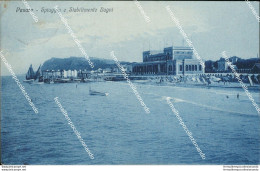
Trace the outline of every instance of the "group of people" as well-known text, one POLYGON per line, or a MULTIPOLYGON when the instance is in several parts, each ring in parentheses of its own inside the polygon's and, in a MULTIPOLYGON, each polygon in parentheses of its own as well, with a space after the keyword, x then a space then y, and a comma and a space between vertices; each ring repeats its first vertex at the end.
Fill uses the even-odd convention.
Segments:
MULTIPOLYGON (((237 99, 239 99, 239 93, 237 93, 237 99)), ((229 98, 228 94, 227 96, 226 94, 226 98, 229 98)))

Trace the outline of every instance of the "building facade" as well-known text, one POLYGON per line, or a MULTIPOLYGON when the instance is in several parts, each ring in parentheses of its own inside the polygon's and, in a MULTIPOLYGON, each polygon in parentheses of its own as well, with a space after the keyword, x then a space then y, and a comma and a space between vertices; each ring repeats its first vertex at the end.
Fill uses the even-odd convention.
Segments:
POLYGON ((198 60, 193 58, 193 49, 189 47, 178 47, 174 46, 176 47, 167 47, 162 50, 164 51, 144 51, 143 54, 143 62, 139 63, 134 63, 133 66, 132 70, 133 74, 138 75, 147 75, 151 74, 162 75, 170 75, 191 74, 199 74, 204 73, 204 71, 198 60))
POLYGON ((224 72, 228 70, 228 66, 227 62, 224 58, 220 58, 220 59, 217 63, 217 72, 224 72))

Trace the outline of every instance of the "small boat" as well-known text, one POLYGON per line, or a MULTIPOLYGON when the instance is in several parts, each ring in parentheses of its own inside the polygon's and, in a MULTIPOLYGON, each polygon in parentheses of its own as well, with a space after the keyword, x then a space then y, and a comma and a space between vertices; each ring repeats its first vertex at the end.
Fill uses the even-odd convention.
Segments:
POLYGON ((127 79, 122 75, 124 74, 117 74, 119 75, 115 75, 115 77, 112 77, 112 81, 123 81, 127 79))
POLYGON ((31 84, 34 82, 34 79, 31 79, 27 80, 23 80, 23 82, 31 84))
POLYGON ((93 82, 93 79, 86 78, 85 77, 84 82, 93 82))
POLYGON ((98 91, 91 90, 91 87, 89 90, 89 94, 92 95, 106 96, 110 95, 109 94, 109 93, 98 92, 98 91))
POLYGON ((81 79, 74 79, 73 81, 77 83, 80 83, 81 79))
POLYGON ((34 82, 35 74, 32 67, 32 64, 31 64, 27 72, 26 76, 26 80, 22 81, 24 82, 27 83, 31 83, 30 84, 34 82))
POLYGON ((112 81, 113 79, 113 77, 111 76, 107 76, 103 79, 106 81, 112 81))
POLYGON ((44 84, 44 82, 34 82, 31 84, 39 85, 44 84))
POLYGON ((46 79, 45 78, 44 83, 51 84, 55 83, 54 82, 54 81, 50 79, 46 79))
POLYGON ((42 76, 41 68, 41 64, 39 67, 37 71, 36 70, 36 74, 33 69, 32 64, 31 64, 27 72, 26 76, 26 80, 23 81, 23 82, 31 84, 43 84, 43 80, 41 74, 42 76))
POLYGON ((218 84, 221 80, 221 78, 218 78, 214 76, 211 76, 210 79, 211 82, 218 82, 218 84))
POLYGON ((150 80, 135 80, 134 82, 143 84, 151 82, 150 80))
MULTIPOLYGON (((72 81, 70 79, 62 78, 63 79, 59 79, 55 80, 55 83, 70 83, 72 81)), ((52 82, 51 80, 50 83, 52 82)))

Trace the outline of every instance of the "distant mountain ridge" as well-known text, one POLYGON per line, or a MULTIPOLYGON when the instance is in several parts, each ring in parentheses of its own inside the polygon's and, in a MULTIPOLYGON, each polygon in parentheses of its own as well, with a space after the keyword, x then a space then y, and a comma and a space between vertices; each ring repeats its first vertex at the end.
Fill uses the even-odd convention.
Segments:
MULTIPOLYGON (((89 64, 87 59, 83 57, 78 57, 60 58, 56 58, 54 57, 50 59, 46 61, 45 61, 42 67, 42 70, 85 70, 83 69, 92 70, 96 70, 99 68, 103 69, 108 68, 112 68, 117 67, 114 61, 115 60, 97 58, 93 57, 90 57, 91 62, 94 64, 94 68, 92 69, 89 64)), ((121 64, 130 64, 130 62, 121 62, 121 64)))

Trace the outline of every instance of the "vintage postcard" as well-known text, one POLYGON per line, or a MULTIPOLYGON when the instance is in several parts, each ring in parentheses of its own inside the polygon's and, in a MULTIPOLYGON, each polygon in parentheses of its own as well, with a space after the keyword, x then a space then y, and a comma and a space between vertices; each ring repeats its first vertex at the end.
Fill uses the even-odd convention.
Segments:
POLYGON ((1 1, 0 7, 1 102, 1 162, 2 166, 15 165, 225 165, 224 170, 232 169, 230 165, 242 166, 257 170, 260 160, 260 69, 259 46, 259 2, 253 1, 136 1, 1 1))

